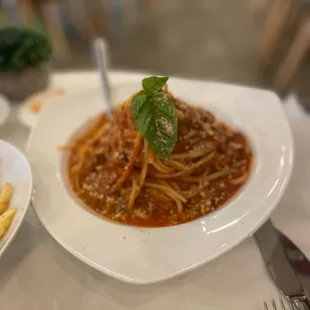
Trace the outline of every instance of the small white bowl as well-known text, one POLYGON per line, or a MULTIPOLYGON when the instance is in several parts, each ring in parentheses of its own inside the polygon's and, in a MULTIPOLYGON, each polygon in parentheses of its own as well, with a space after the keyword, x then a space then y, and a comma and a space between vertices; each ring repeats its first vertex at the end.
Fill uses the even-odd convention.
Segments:
POLYGON ((13 195, 9 207, 18 209, 9 229, 0 241, 0 257, 12 241, 16 234, 23 220, 29 205, 32 192, 32 187, 33 183, 31 170, 28 162, 26 158, 17 148, 2 140, 0 140, 0 188, 6 182, 12 183, 14 189, 13 195))

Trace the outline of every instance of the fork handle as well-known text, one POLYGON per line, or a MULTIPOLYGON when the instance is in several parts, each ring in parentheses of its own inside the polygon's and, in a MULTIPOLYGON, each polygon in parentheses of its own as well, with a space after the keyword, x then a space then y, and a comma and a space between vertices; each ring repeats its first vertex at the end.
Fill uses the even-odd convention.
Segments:
POLYGON ((108 57, 107 42, 101 38, 96 38, 93 42, 93 49, 95 61, 95 64, 98 70, 100 75, 101 85, 101 89, 104 102, 106 104, 107 112, 110 116, 112 114, 113 108, 111 104, 110 83, 109 84, 108 71, 108 57))
POLYGON ((289 299, 291 304, 293 308, 293 310, 310 310, 310 303, 307 297, 303 296, 301 297, 290 297, 289 299))

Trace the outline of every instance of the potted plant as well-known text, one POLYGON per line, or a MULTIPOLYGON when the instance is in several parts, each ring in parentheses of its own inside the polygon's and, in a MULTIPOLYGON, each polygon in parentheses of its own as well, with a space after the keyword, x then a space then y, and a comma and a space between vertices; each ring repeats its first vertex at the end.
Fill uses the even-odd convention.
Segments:
POLYGON ((52 53, 52 46, 50 41, 46 35, 36 26, 2 26, 0 29, 0 92, 12 100, 22 100, 30 95, 47 87, 49 80, 49 63, 52 53))

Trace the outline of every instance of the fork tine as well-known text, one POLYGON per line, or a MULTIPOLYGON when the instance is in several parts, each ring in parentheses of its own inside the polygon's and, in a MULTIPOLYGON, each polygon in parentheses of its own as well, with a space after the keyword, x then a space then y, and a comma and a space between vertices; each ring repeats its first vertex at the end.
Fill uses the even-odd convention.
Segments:
MULTIPOLYGON (((271 304, 270 306, 272 307, 268 307, 268 303, 266 302, 263 303, 264 310, 286 310, 286 308, 285 304, 283 300, 284 299, 280 297, 279 301, 280 303, 280 307, 281 308, 277 307, 277 304, 274 299, 271 300, 271 304)), ((292 310, 292 308, 290 307, 288 308, 292 310)))
POLYGON ((285 306, 282 298, 280 298, 281 310, 285 310, 285 306))

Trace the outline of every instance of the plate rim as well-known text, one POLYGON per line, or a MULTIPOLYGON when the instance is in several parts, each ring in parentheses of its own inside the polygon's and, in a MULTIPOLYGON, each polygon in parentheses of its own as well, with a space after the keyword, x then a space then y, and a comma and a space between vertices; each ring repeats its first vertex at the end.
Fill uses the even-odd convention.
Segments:
MULTIPOLYGON (((35 200, 34 201, 34 209, 40 221, 45 228, 56 241, 74 256, 92 267, 116 279, 136 284, 148 284, 160 282, 164 280, 167 280, 178 275, 196 268, 206 263, 223 254, 247 238, 243 236, 234 242, 219 253, 215 253, 207 259, 197 262, 197 263, 185 268, 185 270, 180 270, 174 273, 164 277, 160 277, 152 280, 136 279, 129 278, 123 275, 116 273, 97 264, 72 248, 66 244, 59 238, 53 232, 43 218, 37 212, 35 200)), ((288 168, 285 179, 283 179, 282 186, 273 204, 260 220, 256 222, 256 224, 250 232, 246 233, 248 236, 254 233, 267 219, 281 198, 289 182, 293 167, 294 154, 293 139, 292 131, 285 113, 283 114, 288 130, 289 145, 288 156, 288 168)), ((234 84, 221 83, 210 81, 197 80, 197 81, 224 85, 235 86, 234 84)), ((27 154, 31 146, 32 137, 30 137, 27 144, 27 154)), ((262 90, 265 92, 269 93, 278 98, 273 92, 262 90)), ((180 80, 193 82, 195 80, 190 80, 175 78, 180 80)), ((241 86, 244 88, 250 89, 252 88, 241 86)), ((35 133, 32 131, 31 136, 35 133)), ((71 95, 76 96, 76 93, 71 95)), ((278 110, 281 110, 280 105, 278 110)), ((141 75, 139 73, 136 77, 141 75)))

